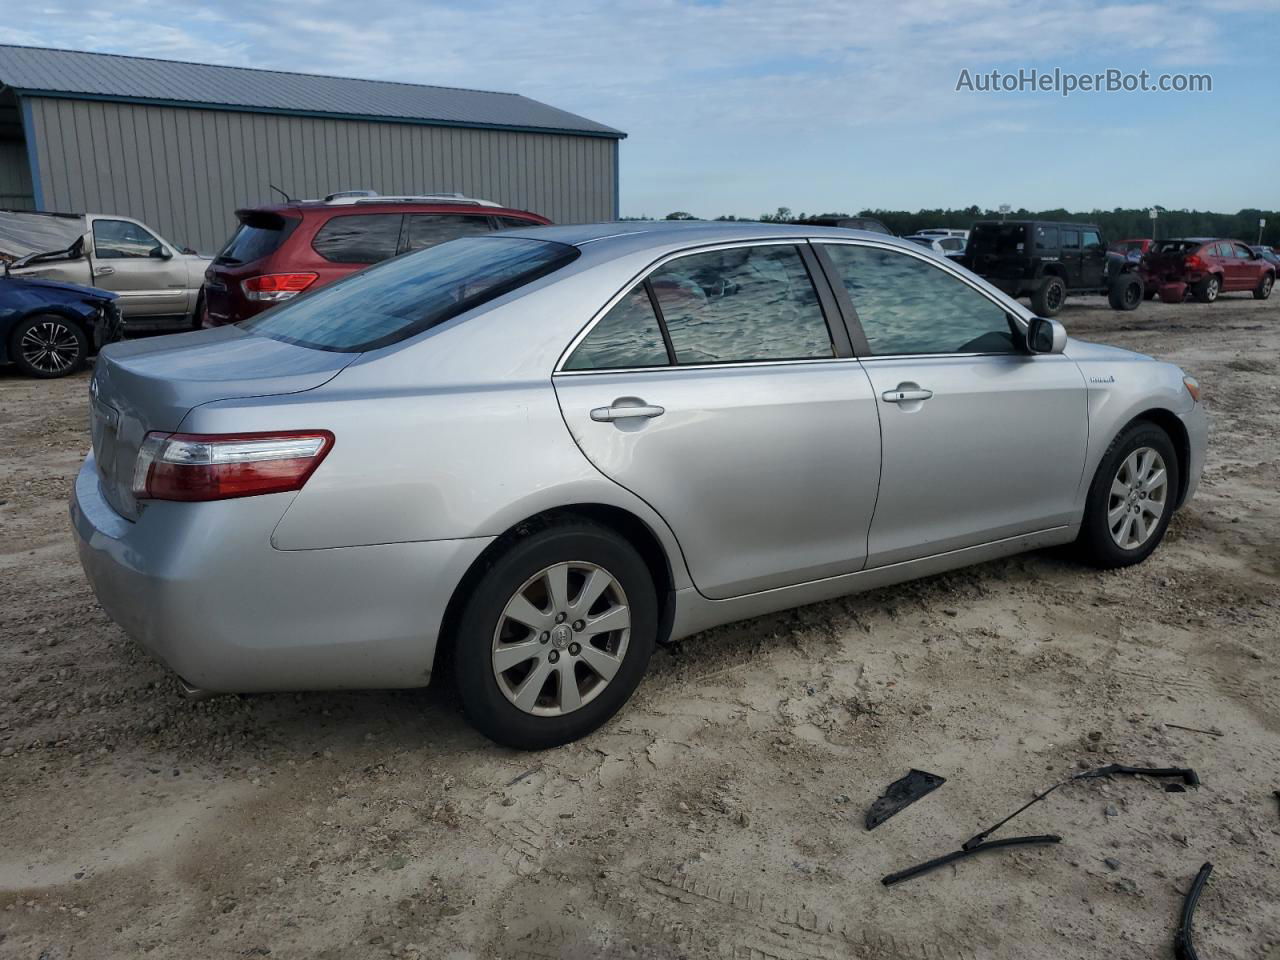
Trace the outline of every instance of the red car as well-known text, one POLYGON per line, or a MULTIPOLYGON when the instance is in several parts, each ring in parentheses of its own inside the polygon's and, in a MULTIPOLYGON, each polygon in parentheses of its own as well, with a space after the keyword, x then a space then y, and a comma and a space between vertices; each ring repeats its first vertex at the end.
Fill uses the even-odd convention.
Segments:
POLYGON ((1141 269, 1147 290, 1160 290, 1162 300, 1168 296, 1167 290, 1175 292, 1189 288, 1198 301, 1208 303, 1215 301, 1220 293, 1251 291, 1255 299, 1263 300, 1269 297, 1275 283, 1276 267, 1240 241, 1205 238, 1157 240, 1143 260, 1141 269))
POLYGON ((458 195, 411 197, 383 197, 368 191, 357 191, 316 199, 236 211, 239 226, 205 273, 204 298, 206 309, 203 325, 214 326, 238 322, 308 290, 314 289, 393 256, 460 237, 509 228, 548 225, 550 221, 536 214, 458 195))

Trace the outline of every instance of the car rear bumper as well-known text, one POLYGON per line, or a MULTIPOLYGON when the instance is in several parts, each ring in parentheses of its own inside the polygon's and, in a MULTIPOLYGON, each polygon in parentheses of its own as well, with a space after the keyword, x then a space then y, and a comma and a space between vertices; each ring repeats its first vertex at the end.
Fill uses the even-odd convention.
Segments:
POLYGON ((192 686, 214 692, 236 692, 424 686, 429 680, 443 611, 466 570, 492 540, 481 538, 297 551, 276 550, 270 543, 271 531, 293 497, 286 494, 204 503, 151 503, 134 523, 117 514, 99 492, 96 464, 90 454, 77 477, 69 510, 81 564, 104 610, 135 641, 192 686))

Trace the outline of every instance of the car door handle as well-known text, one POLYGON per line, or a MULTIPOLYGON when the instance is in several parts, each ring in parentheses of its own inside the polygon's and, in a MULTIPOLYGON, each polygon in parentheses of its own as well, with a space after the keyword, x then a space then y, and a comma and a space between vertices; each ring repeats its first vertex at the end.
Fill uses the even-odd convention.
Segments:
POLYGON ((107 276, 115 274, 115 269, 110 266, 98 266, 100 267, 95 267, 93 272, 94 276, 107 276))
POLYGON ((901 388, 883 392, 882 401, 889 403, 897 403, 928 400, 934 395, 931 390, 918 388, 906 389, 901 388))
POLYGON ((660 406, 647 404, 643 401, 636 398, 617 398, 611 406, 593 408, 590 412, 590 418, 597 422, 610 422, 633 418, 640 418, 649 419, 659 417, 665 413, 665 409, 660 406))

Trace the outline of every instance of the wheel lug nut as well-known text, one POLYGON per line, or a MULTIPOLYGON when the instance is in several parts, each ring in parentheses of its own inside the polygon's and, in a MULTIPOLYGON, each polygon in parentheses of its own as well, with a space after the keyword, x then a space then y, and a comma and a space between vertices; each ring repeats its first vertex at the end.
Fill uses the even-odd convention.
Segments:
POLYGON ((583 630, 585 626, 585 622, 582 620, 575 620, 572 625, 572 629, 579 632, 583 630))
POLYGON ((567 619, 567 615, 562 612, 556 615, 555 620, 557 624, 563 623, 567 619))
POLYGON ((549 652, 548 658, 550 662, 554 664, 554 663, 558 662, 559 654, 557 650, 553 650, 549 652))
POLYGON ((578 655, 581 649, 580 645, 577 643, 572 643, 569 647, 569 653, 574 656, 578 655))
POLYGON ((549 642, 550 638, 549 632, 543 632, 539 638, 540 643, 545 644, 549 642))

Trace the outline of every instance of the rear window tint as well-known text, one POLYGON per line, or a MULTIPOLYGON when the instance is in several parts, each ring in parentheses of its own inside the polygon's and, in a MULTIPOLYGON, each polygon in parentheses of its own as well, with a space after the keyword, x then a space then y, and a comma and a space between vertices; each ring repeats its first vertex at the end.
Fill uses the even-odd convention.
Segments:
POLYGON ((333 217, 318 230, 311 244, 319 255, 330 262, 372 264, 392 257, 397 253, 402 220, 402 214, 347 215, 333 217))
POLYGON ((451 214, 411 214, 407 216, 405 249, 410 251, 424 249, 460 237, 491 232, 493 228, 487 216, 451 214))
POLYGON ((297 223, 296 219, 272 215, 247 217, 240 225, 216 258, 216 263, 232 265, 251 263, 269 256, 278 249, 287 235, 297 223))
POLYGON ((344 279, 240 323, 241 328, 271 338, 308 347, 339 352, 360 352, 379 348, 414 335, 567 265, 579 256, 577 248, 565 244, 511 237, 490 236, 461 238, 397 258, 344 279))

